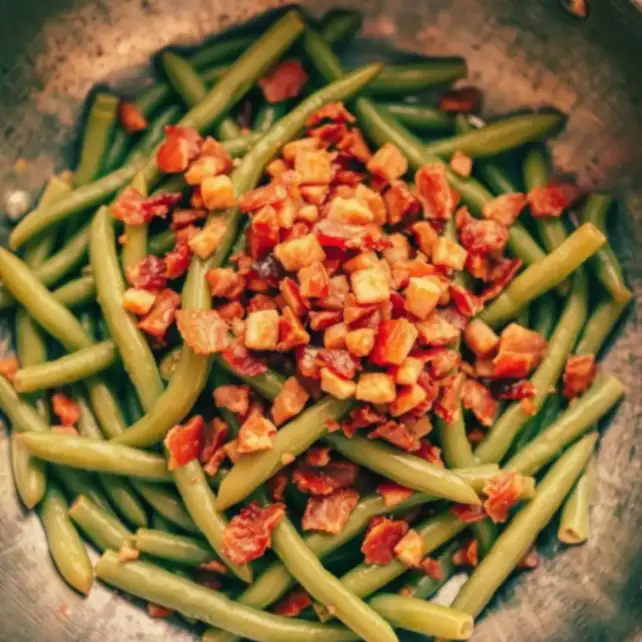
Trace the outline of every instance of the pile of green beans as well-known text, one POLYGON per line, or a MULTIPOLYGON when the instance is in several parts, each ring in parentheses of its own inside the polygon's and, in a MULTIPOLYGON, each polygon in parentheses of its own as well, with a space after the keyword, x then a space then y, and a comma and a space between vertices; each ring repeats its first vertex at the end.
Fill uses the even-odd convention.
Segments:
MULTIPOLYGON (((55 566, 68 584, 85 596, 96 578, 120 590, 176 612, 192 624, 209 624, 202 641, 327 642, 340 641, 398 642, 404 630, 444 640, 468 640, 477 617, 559 509, 558 540, 570 545, 587 541, 598 425, 625 394, 617 377, 600 374, 579 398, 567 404, 559 388, 569 356, 597 357, 632 297, 606 233, 606 216, 614 204, 610 195, 590 195, 576 226, 573 217, 528 219, 528 210, 509 228, 508 253, 524 263, 518 275, 476 317, 498 333, 513 320, 547 338, 547 351, 529 379, 535 390, 527 408, 520 400, 503 405, 480 443, 473 448, 468 411, 461 402, 449 423, 434 413, 434 432, 445 464, 441 466, 376 439, 330 431, 356 407, 356 402, 321 395, 278 429, 270 449, 232 458, 211 478, 198 457, 175 467, 165 436, 193 413, 210 415, 213 389, 242 383, 271 406, 291 374, 269 368, 257 376, 239 375, 223 356, 198 354, 172 337, 158 354, 123 303, 126 270, 150 254, 161 258, 175 246, 176 235, 169 225, 120 225, 107 204, 129 185, 144 195, 186 190, 183 174, 162 178, 155 158, 168 124, 189 127, 218 139, 235 160, 230 178, 237 197, 261 185, 266 168, 286 144, 304 135, 311 116, 328 103, 346 102, 371 148, 393 143, 408 161, 409 174, 427 163, 443 166, 448 182, 476 218, 494 197, 520 191, 505 163, 518 157, 525 192, 549 183, 549 169, 542 141, 558 133, 566 117, 553 112, 519 113, 486 124, 478 118, 444 112, 416 95, 467 76, 465 60, 428 58, 401 65, 370 64, 347 72, 337 52, 360 30, 362 15, 352 10, 331 10, 315 25, 294 8, 278 15, 258 38, 244 33, 213 40, 192 52, 163 51, 158 59, 164 76, 130 101, 148 122, 143 132, 130 135, 119 121, 120 99, 107 89, 94 93, 87 109, 74 178, 52 177, 36 208, 14 227, 10 237, 11 251, 0 248, 0 309, 16 308, 16 349, 20 367, 11 377, 0 376, 0 407, 12 426, 11 461, 18 495, 27 508, 38 510, 55 566), (290 482, 283 493, 290 509, 271 533, 269 555, 253 563, 235 564, 225 542, 228 520, 249 502, 268 505, 267 482, 316 443, 360 466, 359 497, 340 533, 302 531, 300 514, 307 497, 290 482), (365 564, 356 547, 375 517, 408 519, 425 556, 437 555, 442 575, 437 580, 395 558, 384 564, 365 564), (452 504, 482 507, 489 481, 501 473, 520 473, 523 503, 503 526, 489 517, 470 525, 451 510, 452 504), (256 98, 258 81, 282 58, 300 59, 311 79, 302 96, 274 104, 256 98), (454 556, 469 535, 477 540, 480 561, 449 608, 429 599, 456 571, 454 556), (277 616, 268 611, 293 588, 311 595, 318 620, 277 616), (49 392, 61 390, 73 400, 79 414, 73 428, 54 427, 49 392), (191 580, 199 568, 227 568, 223 589, 215 592, 191 580), (375 477, 405 487, 409 494, 396 505, 368 486, 375 477), (472 176, 459 176, 448 163, 456 152, 474 159, 472 176), (94 570, 81 535, 102 554, 94 570)), ((182 310, 207 311, 214 306, 206 272, 235 263, 231 256, 246 248, 247 223, 239 206, 208 215, 224 222, 224 235, 209 258, 192 257, 185 278, 168 284, 180 290, 182 310)), ((228 441, 239 437, 240 419, 225 407, 214 410, 228 425, 228 441)), ((463 271, 452 276, 454 284, 471 288, 472 280, 463 271)), ((457 243, 455 219, 447 222, 442 235, 457 243)), ((456 340, 451 347, 469 357, 456 340)))

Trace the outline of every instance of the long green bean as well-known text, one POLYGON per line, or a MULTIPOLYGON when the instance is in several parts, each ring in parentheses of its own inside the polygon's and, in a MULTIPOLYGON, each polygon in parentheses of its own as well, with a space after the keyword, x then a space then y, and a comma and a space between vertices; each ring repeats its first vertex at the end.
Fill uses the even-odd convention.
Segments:
POLYGON ((55 484, 50 482, 45 496, 40 507, 40 514, 47 537, 50 552, 57 568, 64 579, 75 589, 84 594, 88 594, 93 584, 93 568, 84 545, 67 513, 68 509, 66 501, 63 494, 55 484))
POLYGON ((246 376, 236 375, 234 370, 225 359, 220 356, 216 356, 214 360, 216 366, 226 371, 239 377, 242 381, 250 386, 266 399, 273 400, 278 394, 284 385, 286 378, 273 370, 269 370, 260 375, 252 376, 246 376))
POLYGON ((576 349, 576 354, 581 355, 591 354, 597 355, 614 327, 627 307, 629 302, 619 303, 609 298, 604 298, 591 312, 591 314, 583 330, 582 335, 576 349))
POLYGON ((239 37, 226 38, 221 41, 216 41, 198 48, 198 50, 189 57, 191 63, 200 68, 208 67, 214 64, 219 64, 223 61, 232 60, 244 52, 254 41, 254 37, 250 36, 237 36, 239 37))
POLYGON ((209 545, 204 540, 175 534, 153 529, 140 529, 136 532, 133 542, 135 548, 143 553, 179 564, 192 567, 197 567, 219 558, 209 545))
POLYGON ((100 551, 110 549, 119 550, 122 545, 130 541, 133 535, 118 518, 107 513, 97 506, 87 497, 80 495, 73 503, 69 509, 68 514, 71 519, 100 551))
POLYGON ((391 103, 379 105, 379 109, 384 113, 395 118, 412 131, 420 133, 452 130, 453 126, 453 116, 441 111, 435 107, 410 103, 391 103))
POLYGON ((184 506, 181 499, 173 488, 167 487, 157 484, 147 482, 137 479, 132 479, 131 483, 141 496, 150 506, 155 511, 166 520, 188 533, 199 534, 200 532, 198 528, 194 523, 184 506))
POLYGON ((325 40, 333 46, 340 46, 352 38, 360 30, 363 20, 363 15, 359 10, 337 9, 331 9, 325 13, 320 22, 319 29, 325 40))
POLYGON ((590 517, 589 512, 593 487, 594 467, 590 460, 585 469, 565 503, 561 514, 558 530, 558 540, 566 544, 573 545, 582 544, 588 540, 590 528, 590 517))
POLYGON ((453 607, 475 616, 486 606, 498 588, 524 557, 543 528, 548 524, 581 473, 593 452, 597 436, 593 434, 585 437, 566 452, 553 466, 539 485, 535 498, 525 505, 498 538, 490 553, 480 562, 464 585, 453 603, 453 607))
POLYGON ((562 407, 562 397, 558 394, 553 394, 548 397, 538 413, 530 419, 519 433, 515 439, 510 452, 514 454, 520 451, 538 435, 540 431, 547 427, 555 421, 562 407))
POLYGON ((274 615, 258 611, 242 605, 227 598, 219 592, 213 591, 145 562, 138 561, 121 563, 116 552, 108 551, 101 557, 96 566, 96 577, 123 591, 207 623, 230 631, 240 636, 263 642, 338 642, 358 639, 345 628, 318 624, 274 615))
POLYGON ((404 98, 409 94, 420 92, 435 86, 453 82, 460 78, 465 77, 467 70, 466 61, 460 58, 444 59, 434 59, 413 63, 387 66, 380 76, 370 85, 369 90, 373 95, 397 98, 404 98))

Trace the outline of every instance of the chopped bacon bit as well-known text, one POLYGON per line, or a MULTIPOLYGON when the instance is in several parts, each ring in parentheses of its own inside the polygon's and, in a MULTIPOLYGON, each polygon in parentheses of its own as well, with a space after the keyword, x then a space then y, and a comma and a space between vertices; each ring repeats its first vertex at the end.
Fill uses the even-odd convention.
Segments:
MULTIPOLYGON (((207 180, 227 171, 232 167, 231 160, 221 145, 221 154, 216 156, 214 155, 204 155, 192 162, 189 168, 185 174, 185 180, 188 185, 197 186, 199 185, 203 186, 207 180)), ((206 200, 203 192, 205 191, 201 189, 201 196, 206 200)), ((207 209, 213 209, 211 206, 207 209)))
POLYGON ((250 313, 246 320, 246 328, 244 340, 245 346, 250 349, 259 350, 275 350, 279 339, 279 313, 275 310, 261 310, 250 313))
POLYGON ((203 447, 204 439, 204 421, 202 416, 197 415, 189 419, 185 425, 176 425, 170 430, 165 439, 164 443, 170 455, 168 465, 170 471, 185 465, 194 460, 198 460, 203 447))
POLYGON ((427 349, 421 353, 421 359, 428 364, 428 372, 433 379, 442 379, 460 365, 461 358, 458 350, 451 349, 443 347, 427 349))
POLYGON ((398 560, 408 567, 413 568, 418 567, 422 560, 424 552, 424 541, 420 534, 415 529, 410 529, 398 543, 394 548, 394 553, 398 560))
POLYGON ((401 365, 409 354, 413 347, 418 335, 417 329, 405 318, 395 319, 396 320, 385 321, 380 324, 374 348, 370 356, 370 360, 377 365, 401 365))
POLYGON ((463 247, 454 241, 445 237, 439 237, 435 242, 432 249, 432 261, 434 265, 458 271, 460 271, 464 269, 468 253, 463 247))
POLYGON ((251 256, 256 260, 261 260, 274 248, 279 241, 279 228, 277 212, 272 206, 266 205, 254 214, 249 228, 246 234, 247 238, 247 245, 251 256))
POLYGON ((249 191, 242 195, 239 199, 238 205, 242 212, 250 212, 258 210, 269 205, 278 205, 284 202, 288 197, 288 192, 286 187, 280 182, 273 182, 266 185, 249 191))
POLYGON ((342 422, 340 426, 347 438, 352 438, 358 429, 371 427, 378 424, 384 423, 386 419, 383 415, 379 414, 373 410, 371 406, 363 404, 351 411, 347 419, 342 422))
POLYGON ((597 373, 597 368, 594 355, 576 355, 569 357, 566 363, 563 376, 563 393, 565 397, 571 399, 584 393, 591 385, 597 373))
POLYGON ((460 237, 463 247, 470 252, 477 254, 499 254, 503 252, 508 241, 509 235, 508 227, 493 220, 477 220, 475 219, 465 225, 460 231, 460 237))
POLYGON ((396 394, 395 380, 392 376, 381 373, 363 373, 360 377, 357 385, 355 397, 359 400, 377 404, 384 403, 389 403, 395 400, 396 394))
POLYGON ((156 294, 152 292, 138 288, 128 288, 123 294, 123 305, 124 309, 138 316, 142 316, 149 313, 156 299, 156 294))
POLYGON ((463 338, 466 344, 475 355, 479 358, 483 358, 493 353, 499 344, 499 337, 485 322, 479 319, 472 319, 466 327, 463 334, 463 338))
POLYGON ((12 379, 15 374, 19 368, 19 363, 17 358, 14 357, 10 358, 6 358, 0 359, 0 375, 8 379, 12 379))
POLYGON ((482 505, 484 509, 493 522, 498 523, 505 523, 508 518, 508 512, 521 500, 525 487, 525 481, 523 476, 518 473, 507 471, 502 471, 489 479, 484 486, 483 493, 487 498, 482 505))
POLYGON ((481 298, 473 294, 465 288, 457 285, 451 284, 450 289, 450 293, 455 304, 459 312, 466 317, 472 317, 478 314, 484 308, 484 303, 481 298))
POLYGON ((424 387, 420 385, 413 385, 411 386, 404 386, 399 389, 396 399, 390 404, 389 408, 390 414, 394 417, 398 417, 411 411, 421 405, 427 398, 427 393, 424 387))
POLYGON ((427 440, 422 440, 420 448, 415 454, 415 455, 439 467, 445 467, 441 456, 441 449, 427 440))
POLYGON ((234 564, 245 564, 262 557, 270 544, 272 531, 285 516, 285 506, 279 503, 271 504, 261 507, 254 501, 246 507, 242 508, 238 515, 234 516, 226 526, 223 538, 223 550, 226 557, 234 564))
POLYGON ((361 132, 358 128, 354 127, 351 130, 346 132, 336 144, 338 149, 351 157, 364 164, 368 162, 372 156, 367 144, 361 132))
POLYGON ((266 487, 271 498, 277 501, 283 500, 287 486, 288 486, 289 480, 287 470, 281 469, 266 482, 266 487))
POLYGON ((274 400, 271 412, 272 418, 277 427, 281 425, 301 412, 309 398, 308 392, 299 382, 295 377, 289 377, 274 400))
POLYGON ((328 185, 332 182, 333 172, 329 153, 324 150, 315 150, 313 151, 302 151, 298 153, 295 158, 295 171, 300 175, 300 183, 303 185, 328 185))
POLYGON ((439 399, 435 405, 435 413, 448 424, 452 424, 458 416, 459 410, 459 401, 464 380, 464 375, 460 373, 453 378, 450 382, 442 386, 439 399))
POLYGON ((239 453, 244 454, 272 449, 273 445, 273 441, 277 431, 276 426, 266 418, 258 415, 251 415, 241 426, 239 430, 238 437, 237 449, 239 453))
POLYGON ((533 398, 536 394, 536 389, 533 383, 527 380, 521 380, 523 381, 511 382, 497 382, 493 387, 496 397, 501 400, 519 400, 533 398))
POLYGON ((460 87, 462 88, 451 89, 440 96, 438 106, 441 111, 455 113, 469 113, 478 112, 481 106, 483 95, 479 89, 473 86, 460 87))
POLYGON ((186 345, 190 347, 196 354, 207 355, 222 352, 228 345, 230 341, 228 336, 229 330, 227 323, 223 320, 215 310, 178 310, 176 313, 177 327, 186 345))
POLYGON ((221 305, 214 309, 218 312, 220 317, 228 321, 239 320, 243 317, 245 312, 242 304, 238 301, 233 301, 221 305))
POLYGON ((478 522, 486 518, 486 514, 484 510, 481 506, 462 504, 455 504, 450 508, 450 512, 464 522, 470 524, 478 522))
POLYGON ((233 341, 223 352, 222 356, 230 369, 236 374, 241 377, 249 377, 258 376, 266 372, 268 368, 267 363, 263 360, 251 354, 240 340, 233 341))
POLYGON ((418 437, 404 424, 398 423, 394 421, 388 421, 378 427, 368 435, 369 439, 379 438, 379 437, 405 451, 412 452, 419 450, 420 444, 418 437))
POLYGON ((436 307, 444 290, 441 280, 436 277, 425 276, 427 277, 411 277, 404 293, 405 297, 405 302, 404 306, 406 310, 417 317, 422 320, 426 320, 436 307))
POLYGON ((228 436, 228 427, 226 423, 218 418, 215 418, 205 426, 203 447, 200 453, 200 460, 204 466, 204 470, 209 476, 214 476, 225 459, 226 451, 224 450, 225 442, 228 436))
POLYGON ((352 357, 346 350, 338 349, 321 349, 317 354, 316 359, 320 366, 325 366, 337 375, 345 379, 353 379, 359 368, 359 362, 352 357))
POLYGON ((425 218, 441 220, 447 220, 451 218, 454 209, 455 203, 452 192, 447 180, 445 167, 439 163, 433 163, 422 166, 415 174, 415 183, 418 196, 423 206, 425 218))
POLYGON ((300 294, 304 297, 318 298, 327 296, 329 292, 329 277, 323 263, 319 262, 315 262, 308 266, 303 268, 298 271, 298 277, 300 285, 300 294))
POLYGON ((441 581, 444 577, 443 569, 439 560, 429 557, 425 557, 418 566, 418 569, 425 573, 432 579, 436 581, 441 581))
POLYGON ((374 268, 372 269, 358 270, 351 275, 351 279, 354 295, 358 304, 365 305, 386 302, 390 296, 390 292, 387 275, 382 268, 374 268))
POLYGON ((197 234, 189 241, 190 248, 202 259, 207 259, 216 249, 224 238, 227 231, 227 219, 223 216, 214 218, 197 234))
POLYGON ((384 179, 388 182, 398 179, 406 173, 408 169, 408 162, 406 158, 398 148, 393 144, 388 142, 378 149, 376 153, 371 157, 366 166, 369 172, 384 179))
POLYGON ((388 219, 391 225, 396 225, 407 219, 411 219, 417 216, 421 208, 419 200, 413 195, 405 181, 401 180, 396 180, 391 182, 390 186, 385 192, 383 197, 388 213, 388 219))
POLYGON ((365 357, 371 352, 374 346, 376 333, 373 329, 365 328, 349 331, 345 336, 346 347, 351 354, 356 357, 365 357))
POLYGON ((309 497, 302 520, 302 530, 312 530, 321 531, 335 535, 341 533, 359 500, 359 492, 349 488, 344 488, 324 496, 313 496, 309 497))
POLYGON ((325 329, 323 337, 323 344, 326 349, 342 349, 346 347, 345 339, 347 334, 347 326, 343 323, 338 323, 325 329))
POLYGON ((335 397, 335 398, 344 400, 354 396, 356 389, 356 384, 352 381, 346 379, 336 374, 329 368, 323 367, 320 372, 321 378, 321 387, 323 391, 335 397))
POLYGON ((371 520, 371 526, 367 532, 361 547, 361 551, 364 555, 366 564, 389 564, 394 558, 394 549, 401 539, 405 536, 409 529, 408 523, 404 521, 395 521, 384 517, 371 520))
POLYGON ((271 104, 279 103, 291 98, 297 97, 301 92, 308 80, 308 76, 299 59, 288 59, 280 61, 267 75, 259 79, 258 83, 267 102, 271 104))
POLYGON ((136 263, 125 268, 125 275, 127 283, 134 288, 157 292, 165 288, 167 283, 166 269, 164 261, 159 257, 152 255, 147 255, 136 263))
POLYGON ((174 612, 174 610, 155 604, 151 602, 148 602, 147 607, 147 612, 150 617, 156 619, 163 619, 171 616, 174 612))
POLYGON ((308 466, 315 467, 325 467, 331 462, 331 452, 329 447, 319 446, 311 446, 305 453, 305 462, 308 466))
POLYGON ((531 212, 532 217, 540 217, 551 216, 558 217, 581 196, 581 191, 576 185, 570 184, 560 184, 551 186, 539 187, 532 190, 528 193, 527 197, 531 212))
POLYGON ((485 426, 489 427, 493 424, 498 408, 498 404, 487 387, 477 381, 467 378, 464 382, 461 389, 461 398, 463 406, 467 409, 472 411, 478 420, 485 426))
POLYGON ((206 276, 212 296, 233 299, 239 297, 243 292, 245 283, 243 277, 231 268, 215 268, 208 271, 206 276))
POLYGON ((453 554, 452 561, 455 566, 466 566, 473 568, 477 566, 479 560, 478 553, 478 541, 475 539, 471 539, 453 554))
POLYGON ((325 253, 316 236, 312 234, 307 235, 278 244, 274 249, 274 255, 287 271, 297 271, 314 263, 321 262, 325 259, 325 253))
POLYGON ((377 485, 376 492, 382 496, 385 507, 394 507, 404 502, 414 495, 414 491, 410 489, 392 482, 387 482, 377 485))
POLYGON ((529 570, 534 569, 538 567, 540 563, 540 554, 532 546, 522 559, 518 565, 518 568, 528 569, 529 570))
POLYGON ((74 426, 80 417, 81 413, 81 409, 80 404, 70 398, 65 393, 58 391, 51 396, 52 410, 54 414, 64 426, 74 426))
POLYGON ((165 273, 168 279, 176 279, 182 277, 186 272, 189 266, 192 255, 192 250, 187 241, 177 241, 173 249, 166 253, 164 257, 165 273))
POLYGON ((279 342, 276 349, 281 352, 286 352, 291 350, 296 347, 309 344, 310 336, 305 330, 300 321, 289 306, 286 306, 279 320, 279 342))
POLYGON ((472 174, 473 162, 471 157, 464 153, 457 150, 453 155, 450 161, 450 167, 454 173, 462 177, 467 178, 472 174))
POLYGON ((495 378, 503 378, 522 379, 528 376, 533 369, 540 363, 546 352, 547 343, 545 338, 540 334, 532 330, 526 329, 516 323, 512 323, 501 332, 498 353, 493 360, 495 378))
POLYGON ((235 414, 242 416, 246 415, 249 409, 249 386, 245 385, 224 385, 215 388, 213 395, 215 405, 219 408, 224 408, 235 414))
POLYGON ((191 161, 195 160, 200 153, 203 142, 201 137, 196 130, 189 128, 177 126, 165 126, 165 139, 159 148, 156 155, 156 163, 159 169, 165 173, 180 173, 186 171, 191 161))
POLYGON ((492 220, 509 227, 515 222, 526 205, 527 201, 526 196, 521 193, 510 193, 501 195, 488 202, 483 206, 482 213, 484 218, 492 220))
POLYGON ((122 126, 128 133, 133 134, 145 130, 148 125, 146 118, 139 108, 135 104, 127 102, 121 102, 118 109, 118 119, 122 126))
POLYGON ((225 175, 218 175, 216 176, 209 176, 204 179, 200 187, 200 194, 204 205, 209 211, 218 210, 222 210, 234 207, 236 203, 236 196, 233 184, 229 176, 225 175))
MULTIPOLYGON (((302 294, 299 285, 292 279, 288 277, 280 281, 279 288, 285 302, 297 317, 303 317, 310 307, 310 303, 302 294)), ((321 265, 320 263, 316 263, 313 265, 321 265)))
POLYGON ((311 127, 319 124, 325 121, 329 121, 347 123, 352 123, 356 122, 356 118, 349 112, 347 110, 342 102, 335 102, 326 104, 310 116, 306 122, 306 127, 311 127))
POLYGON ((275 605, 273 610, 275 614, 286 617, 296 617, 300 615, 302 611, 311 606, 312 606, 312 600, 310 596, 306 591, 299 589, 291 592, 283 598, 275 605))
POLYGON ((350 225, 365 225, 374 221, 374 214, 367 206, 355 198, 343 198, 337 195, 330 203, 328 209, 328 219, 338 221, 350 225))
POLYGON ((491 285, 484 289, 480 294, 480 298, 485 302, 494 298, 500 294, 506 286, 514 278, 521 267, 522 263, 520 259, 514 259, 504 258, 492 268, 488 281, 491 281, 491 285))
POLYGON ((355 483, 359 470, 356 464, 346 461, 331 461, 326 465, 319 467, 309 465, 305 463, 299 463, 292 474, 292 481, 302 492, 314 495, 328 495, 339 489, 350 487, 355 483))
POLYGON ((435 311, 428 316, 425 321, 415 324, 418 334, 420 342, 429 346, 442 346, 447 345, 458 339, 460 333, 459 329, 450 323, 443 315, 444 310, 435 311))
POLYGON ((439 236, 434 227, 427 221, 420 221, 412 225, 412 230, 419 248, 427 257, 431 257, 433 248, 439 236))

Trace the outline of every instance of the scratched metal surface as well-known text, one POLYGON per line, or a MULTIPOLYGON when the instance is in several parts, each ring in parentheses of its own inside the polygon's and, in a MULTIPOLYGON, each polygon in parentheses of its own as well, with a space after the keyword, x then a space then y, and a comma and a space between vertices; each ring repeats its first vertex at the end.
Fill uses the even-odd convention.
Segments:
MULTIPOLYGON (((642 264, 636 255, 642 241, 642 19, 630 3, 594 0, 591 18, 582 25, 560 14, 555 0, 534 2, 507 0, 356 0, 342 4, 362 8, 367 16, 363 32, 372 53, 396 46, 424 53, 461 54, 469 60, 471 80, 486 90, 486 111, 492 115, 528 106, 551 105, 571 114, 566 132, 553 143, 553 157, 558 170, 575 174, 582 185, 615 190, 623 203, 614 226, 617 248, 637 297, 642 286, 642 264)), ((136 86, 149 70, 146 63, 153 52, 170 43, 192 43, 276 5, 255 0, 227 3, 198 0, 85 1, 81 0, 0 0, 0 203, 14 189, 24 189, 34 198, 46 177, 70 163, 77 117, 89 88, 107 80, 125 88, 136 86), (28 169, 17 177, 12 170, 18 157, 29 160, 28 169)), ((613 344, 604 368, 619 373, 631 392, 603 436, 599 453, 597 495, 592 515, 593 535, 584 547, 560 550, 551 532, 542 536, 545 560, 538 570, 515 578, 501 591, 473 637, 476 642, 573 642, 633 642, 642 639, 642 433, 639 383, 642 373, 639 309, 633 311, 613 344)), ((51 565, 37 518, 22 511, 12 487, 6 433, 0 428, 0 642, 110 642, 156 640, 171 636, 175 642, 194 639, 179 623, 150 621, 140 608, 98 585, 87 600, 80 599, 58 579, 51 565)), ((333 4, 325 1, 306 3, 317 14, 333 4)), ((0 217, 0 233, 6 235, 7 217, 0 217)), ((0 340, 7 342, 6 328, 0 340)))

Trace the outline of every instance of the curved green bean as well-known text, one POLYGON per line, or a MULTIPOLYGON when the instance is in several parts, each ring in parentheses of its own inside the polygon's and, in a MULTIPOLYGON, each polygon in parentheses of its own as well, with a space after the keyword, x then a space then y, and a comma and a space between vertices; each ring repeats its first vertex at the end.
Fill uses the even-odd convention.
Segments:
POLYGON ((423 60, 419 62, 396 65, 388 65, 378 78, 369 87, 369 92, 376 96, 404 98, 409 94, 417 93, 432 87, 449 83, 466 76, 467 72, 467 66, 465 60, 461 58, 443 59, 436 58, 423 60))
POLYGON ((15 487, 22 502, 28 509, 32 509, 41 502, 47 490, 47 479, 44 462, 33 457, 29 451, 16 442, 16 435, 15 433, 10 436, 11 464, 15 487))
POLYGON ((198 567, 213 560, 219 560, 218 556, 204 540, 175 534, 153 529, 140 529, 136 532, 133 542, 135 548, 145 554, 170 561, 174 563, 192 567, 198 567))
POLYGON ((378 440, 370 440, 358 436, 348 439, 338 433, 325 435, 324 440, 348 458, 373 471, 402 485, 427 494, 448 499, 455 502, 467 504, 479 504, 480 501, 475 491, 465 482, 451 471, 393 448, 378 440))
POLYGON ((479 317, 494 328, 515 317, 522 307, 557 285, 574 272, 606 242, 604 235, 591 224, 583 224, 543 260, 530 266, 520 273, 494 301, 482 311, 479 317))
POLYGON ((538 413, 530 419, 520 431, 511 447, 511 453, 514 454, 519 452, 539 434, 539 432, 553 423, 559 414, 562 407, 562 397, 558 394, 553 394, 548 397, 538 413))
POLYGON ((267 370, 264 374, 253 376, 242 376, 238 375, 225 359, 219 355, 214 357, 214 363, 220 368, 234 375, 247 384, 265 398, 272 401, 279 394, 287 378, 273 370, 267 370))
POLYGON ((93 568, 84 545, 67 513, 68 509, 66 501, 62 493, 55 484, 50 483, 46 494, 40 506, 40 514, 46 534, 50 552, 57 568, 68 584, 81 593, 88 594, 93 584, 93 568))
POLYGON ((561 513, 557 535, 560 542, 570 545, 582 544, 588 540, 590 529, 590 514, 591 497, 593 493, 594 466, 590 460, 582 475, 577 482, 574 488, 566 500, 561 513))
MULTIPOLYGON (((565 305, 556 328, 548 344, 547 355, 531 377, 536 393, 530 400, 538 413, 561 375, 568 357, 586 320, 588 311, 588 284, 584 271, 580 270, 574 275, 571 293, 565 305)), ((495 423, 475 451, 476 460, 484 463, 500 461, 508 451, 513 441, 525 424, 530 420, 531 416, 523 410, 519 402, 513 402, 495 423)))
POLYGON ((104 379, 97 377, 91 377, 84 382, 85 389, 91 406, 96 419, 104 437, 109 438, 123 432, 126 428, 126 423, 120 406, 114 394, 109 385, 104 379))
POLYGON ((576 354, 581 355, 591 354, 597 355, 614 327, 627 307, 629 302, 619 303, 609 298, 604 298, 591 312, 591 314, 583 330, 582 335, 576 349, 576 354))
POLYGON ((189 533, 200 534, 199 529, 194 523, 184 506, 181 499, 173 488, 163 486, 158 484, 145 482, 139 479, 132 479, 131 482, 134 488, 149 505, 156 512, 169 522, 189 533))
POLYGON ((68 514, 72 520, 92 543, 101 551, 109 549, 119 550, 126 543, 130 542, 133 535, 118 518, 105 512, 87 497, 82 495, 77 497, 69 509, 68 514))
POLYGON ((427 636, 433 636, 453 640, 467 640, 472 634, 474 625, 472 616, 456 609, 414 598, 391 594, 381 594, 368 601, 371 607, 396 627, 412 631, 427 636))
POLYGON ((326 41, 334 46, 340 46, 357 34, 361 27, 363 20, 363 15, 359 10, 337 9, 329 9, 323 16, 320 22, 319 29, 326 41))
POLYGON ((93 475, 81 470, 68 468, 64 466, 56 466, 49 469, 49 473, 54 475, 64 487, 68 495, 72 499, 81 495, 85 495, 104 511, 111 515, 116 515, 103 491, 98 486, 93 475))
POLYGON ((250 36, 238 36, 231 38, 226 38, 221 41, 215 41, 210 44, 199 47, 196 52, 189 56, 190 62, 199 68, 208 67, 214 64, 220 64, 221 62, 234 59, 244 52, 254 41, 254 37, 250 36))
POLYGON ((454 122, 452 115, 446 113, 435 107, 411 103, 392 103, 388 104, 382 104, 378 107, 383 113, 396 119, 411 130, 421 133, 439 131, 452 130, 454 122))
POLYGON ((118 444, 73 435, 31 432, 21 434, 18 438, 34 455, 43 460, 69 467, 141 478, 153 481, 167 481, 171 480, 164 457, 118 444))
POLYGON ((116 552, 108 551, 101 557, 96 566, 96 576, 103 581, 123 591, 215 626, 229 630, 237 635, 263 642, 338 642, 358 639, 346 628, 323 625, 274 615, 258 611, 242 605, 229 599, 222 594, 182 578, 146 562, 137 561, 121 563, 116 552))
MULTIPOLYGON (((591 259, 589 264, 596 278, 610 294, 617 303, 627 303, 632 297, 632 293, 625 284, 621 266, 608 241, 591 259)), ((589 196, 580 217, 582 221, 592 223, 606 235, 606 216, 613 203, 613 197, 606 195, 594 194, 589 196)))
POLYGON ((283 102, 272 104, 264 102, 258 110, 252 126, 255 132, 264 133, 274 126, 278 121, 284 117, 291 108, 290 101, 283 101, 283 102))
POLYGON ((473 571, 470 577, 460 591, 453 604, 453 608, 459 609, 474 616, 478 615, 488 603, 498 588, 524 557, 543 528, 548 524, 581 473, 592 454, 598 436, 594 434, 585 437, 572 447, 555 463, 539 485, 535 498, 523 507, 498 538, 490 552, 473 571))
POLYGON ((534 311, 531 330, 532 329, 548 339, 549 339, 555 329, 558 319, 557 300, 552 296, 542 296, 534 307, 534 311))
POLYGON ((507 462, 506 467, 510 470, 526 474, 534 474, 558 455, 564 448, 593 427, 598 421, 614 407, 623 396, 625 391, 621 383, 615 376, 601 376, 596 380, 588 391, 564 412, 558 418, 554 423, 545 429, 526 446, 507 462))

